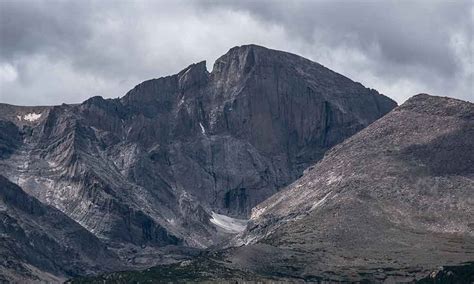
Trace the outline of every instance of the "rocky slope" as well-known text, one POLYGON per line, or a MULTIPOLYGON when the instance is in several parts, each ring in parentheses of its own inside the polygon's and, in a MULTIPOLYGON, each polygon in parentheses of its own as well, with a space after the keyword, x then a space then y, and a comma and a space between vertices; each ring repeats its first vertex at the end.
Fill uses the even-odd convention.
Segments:
POLYGON ((474 104, 467 102, 422 94, 416 96, 355 135, 329 150, 323 159, 305 172, 304 176, 254 208, 247 230, 234 240, 235 247, 203 253, 198 259, 177 264, 160 266, 142 271, 109 273, 93 278, 75 278, 72 283, 113 283, 122 279, 145 282, 165 276, 170 282, 189 277, 210 281, 242 281, 249 280, 303 282, 394 283, 471 283, 474 278, 473 262, 474 258, 474 104))
POLYGON ((72 275, 79 275, 95 273, 106 270, 117 270, 121 268, 117 256, 106 248, 100 240, 81 226, 56 209, 43 204, 34 198, 26 194, 23 190, 0 175, 0 282, 7 281, 23 282, 29 280, 52 282, 57 282, 72 275))
POLYGON ((238 242, 248 245, 235 250, 227 257, 237 266, 249 267, 262 273, 277 273, 310 279, 321 277, 334 280, 411 281, 441 266, 455 265, 474 260, 474 104, 464 101, 421 94, 414 97, 365 129, 331 149, 320 162, 306 171, 303 177, 257 206, 253 211, 250 223, 238 242), (265 261, 266 255, 271 260, 265 261))
POLYGON ((292 54, 251 45, 234 48, 217 60, 211 73, 206 70, 205 62, 194 64, 175 75, 143 82, 120 99, 91 98, 81 104, 46 107, 24 107, 0 105, 0 147, 2 154, 0 173, 41 201, 58 209, 114 248, 127 261, 151 264, 159 260, 154 256, 130 257, 140 251, 147 255, 149 248, 159 248, 169 245, 197 247, 208 247, 222 240, 222 236, 235 231, 244 221, 227 218, 247 219, 251 208, 300 176, 305 168, 321 158, 326 150, 373 122, 396 106, 395 102, 318 64, 292 54), (223 219, 239 226, 218 226, 223 219))

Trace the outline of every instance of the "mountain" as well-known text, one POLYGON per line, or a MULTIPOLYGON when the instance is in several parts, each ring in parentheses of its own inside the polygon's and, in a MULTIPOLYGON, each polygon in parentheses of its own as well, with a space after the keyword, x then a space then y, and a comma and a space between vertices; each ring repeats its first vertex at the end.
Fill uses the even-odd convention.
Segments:
POLYGON ((328 151, 323 159, 315 165, 307 169, 301 178, 254 208, 249 226, 239 239, 240 244, 247 244, 230 256, 236 265, 250 266, 262 272, 271 271, 303 278, 322 277, 335 280, 410 281, 441 266, 458 265, 474 259, 474 104, 465 101, 419 94, 363 130, 328 151), (266 255, 272 260, 264 261, 266 255))
POLYGON ((57 209, 102 240, 125 261, 133 265, 150 265, 163 262, 163 258, 156 256, 157 251, 169 246, 203 248, 215 245, 243 229, 252 208, 302 175, 304 169, 320 159, 328 149, 372 123, 395 107, 394 101, 316 63, 295 55, 254 45, 233 48, 215 62, 212 72, 207 71, 205 62, 194 64, 175 75, 143 82, 119 99, 91 98, 80 104, 37 107, 0 105, 0 173, 38 200, 57 209))
POLYGON ((202 281, 274 281, 332 283, 470 283, 474 278, 474 104, 454 99, 419 94, 369 126, 328 151, 322 160, 307 169, 302 177, 255 207, 246 230, 233 240, 233 246, 207 251, 195 259, 171 265, 162 265, 142 271, 112 272, 93 277, 72 279, 71 283, 114 283, 118 281, 143 282, 159 279, 178 281, 185 279, 198 279, 202 281))
POLYGON ((4 177, 0 175, 0 268, 0 282, 7 281, 22 282, 28 280, 52 282, 57 282, 63 280, 72 275, 81 275, 116 270, 122 267, 116 255, 108 249, 99 239, 75 222, 56 209, 42 203, 25 193, 22 189, 10 182, 4 177))

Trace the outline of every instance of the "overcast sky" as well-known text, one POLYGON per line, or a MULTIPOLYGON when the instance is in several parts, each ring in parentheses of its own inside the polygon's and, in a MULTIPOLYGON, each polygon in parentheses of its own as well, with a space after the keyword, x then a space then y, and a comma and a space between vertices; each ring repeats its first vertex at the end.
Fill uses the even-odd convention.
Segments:
POLYGON ((369 1, 188 1, 66 1, 0 0, 0 102, 25 105, 72 103, 80 102, 91 96, 120 97, 137 84, 147 79, 174 74, 194 62, 206 60, 210 72, 215 60, 234 46, 253 43, 302 55, 390 97, 401 103, 412 95, 422 92, 474 101, 473 86, 473 45, 474 1, 369 1))

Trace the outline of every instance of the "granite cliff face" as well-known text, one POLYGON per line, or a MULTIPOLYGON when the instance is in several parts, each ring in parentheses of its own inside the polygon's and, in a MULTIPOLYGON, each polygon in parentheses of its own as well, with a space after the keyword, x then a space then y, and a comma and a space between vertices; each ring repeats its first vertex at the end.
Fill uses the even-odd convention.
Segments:
POLYGON ((119 99, 91 98, 80 104, 45 107, 25 107, 0 105, 0 173, 23 188, 26 193, 59 210, 109 245, 124 259, 132 264, 143 261, 148 265, 161 261, 155 257, 130 257, 140 251, 145 253, 170 245, 204 248, 220 242, 246 222, 227 218, 247 219, 253 207, 302 175, 305 168, 321 159, 327 150, 370 124, 394 108, 397 104, 388 98, 316 63, 295 55, 252 45, 233 48, 217 60, 211 73, 207 72, 205 62, 194 64, 175 75, 143 82, 119 99), (229 230, 225 222, 239 225, 229 230))
POLYGON ((434 97, 422 94, 414 97, 365 129, 331 149, 320 162, 306 171, 303 177, 254 208, 249 226, 238 241, 248 245, 235 251, 230 258, 237 264, 280 273, 313 280, 319 277, 336 280, 411 281, 436 269, 440 266, 455 265, 474 260, 474 104, 449 98, 434 97), (271 263, 264 263, 265 255, 272 255, 271 263))

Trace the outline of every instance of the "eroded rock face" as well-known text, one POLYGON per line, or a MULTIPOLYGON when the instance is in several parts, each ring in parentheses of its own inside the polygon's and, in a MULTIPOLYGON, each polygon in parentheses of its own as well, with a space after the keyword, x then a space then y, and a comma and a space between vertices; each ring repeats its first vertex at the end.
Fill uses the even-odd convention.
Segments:
POLYGON ((140 246, 182 245, 196 247, 208 247, 219 240, 216 228, 210 221, 213 212, 243 219, 248 217, 251 208, 300 176, 305 168, 321 158, 326 150, 365 127, 395 107, 395 102, 318 64, 292 54, 251 45, 234 48, 217 60, 211 73, 206 70, 205 62, 194 64, 175 75, 143 82, 119 99, 92 98, 79 105, 64 105, 31 110, 20 107, 3 106, 0 118, 11 121, 25 129, 21 144, 7 159, 0 161, 0 169, 9 179, 40 200, 57 208, 96 235, 117 246, 125 243, 140 246), (26 116, 34 120, 14 119, 26 116))
POLYGON ((0 259, 0 281, 11 281, 20 282, 34 280, 38 281, 55 282, 70 276, 88 274, 106 270, 120 269, 118 257, 110 251, 106 247, 98 238, 55 208, 43 204, 27 194, 23 190, 0 175, 0 259))
POLYGON ((326 150, 367 125, 394 107, 394 102, 315 63, 291 54, 273 51, 255 46, 245 46, 233 49, 216 61, 212 73, 208 73, 203 62, 192 65, 175 76, 144 82, 131 91, 122 99, 122 103, 137 114, 142 123, 141 127, 131 127, 130 138, 146 145, 159 145, 162 159, 169 158, 172 166, 177 168, 174 179, 192 193, 226 214, 243 217, 249 213, 250 208, 300 175, 309 164, 319 159, 326 150))
POLYGON ((474 135, 474 104, 449 98, 434 97, 422 94, 414 97, 368 127, 331 149, 320 162, 307 170, 303 177, 257 206, 253 212, 250 225, 238 241, 251 245, 237 251, 230 257, 234 262, 246 265, 256 265, 257 269, 304 277, 320 276, 328 279, 358 281, 362 280, 381 281, 389 278, 393 281, 411 281, 441 266, 471 261, 474 250, 474 135), (281 255, 272 259, 272 263, 254 263, 256 252, 261 260, 265 254, 281 255))

